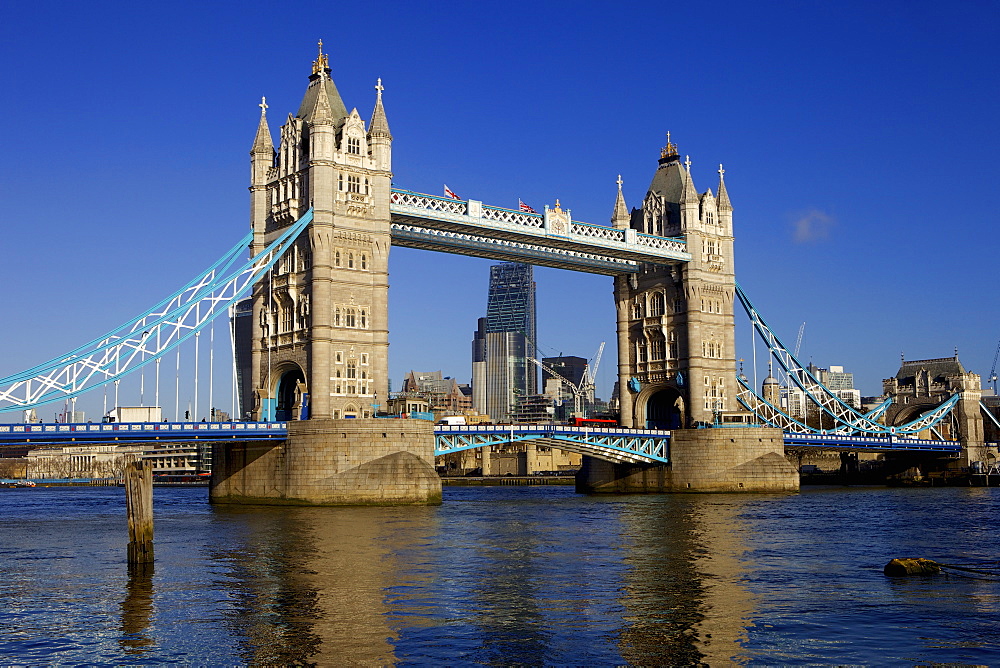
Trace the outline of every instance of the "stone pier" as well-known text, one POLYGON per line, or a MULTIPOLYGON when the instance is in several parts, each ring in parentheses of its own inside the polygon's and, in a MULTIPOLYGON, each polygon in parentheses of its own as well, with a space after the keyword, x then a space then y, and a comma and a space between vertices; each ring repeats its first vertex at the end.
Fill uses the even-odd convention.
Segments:
POLYGON ((746 427, 673 430, 670 444, 670 465, 644 465, 618 464, 586 456, 576 479, 576 491, 589 494, 703 492, 793 492, 799 490, 799 473, 784 455, 783 435, 780 429, 746 427))
POLYGON ((432 423, 421 420, 375 419, 339 419, 288 422, 288 440, 217 444, 214 449, 210 501, 216 503, 280 505, 432 505, 441 503, 441 481, 434 468, 434 439, 432 423))

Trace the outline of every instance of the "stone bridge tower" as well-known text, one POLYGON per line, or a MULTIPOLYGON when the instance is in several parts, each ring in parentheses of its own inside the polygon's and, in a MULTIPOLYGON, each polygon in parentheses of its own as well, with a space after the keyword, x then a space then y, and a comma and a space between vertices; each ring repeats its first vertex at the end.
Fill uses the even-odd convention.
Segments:
POLYGON ((314 222, 254 290, 252 366, 255 385, 254 419, 329 419, 370 417, 376 405, 388 399, 387 351, 388 347, 387 307, 390 236, 391 136, 382 103, 382 87, 379 79, 374 110, 368 128, 355 109, 348 113, 334 83, 321 45, 298 112, 287 116, 275 151, 266 119, 266 104, 262 102, 260 122, 251 153, 251 223, 254 231, 253 252, 259 251, 313 206, 314 222))
POLYGON ((638 274, 616 277, 614 291, 617 311, 619 358, 619 385, 622 424, 635 427, 682 428, 712 422, 718 412, 736 410, 734 315, 735 280, 731 207, 720 164, 717 196, 710 189, 699 195, 693 183, 689 159, 682 164, 675 144, 669 138, 641 208, 627 211, 620 185, 612 223, 619 228, 632 228, 642 233, 685 238, 692 261, 671 266, 645 265, 638 274))
POLYGON ((321 44, 298 112, 287 116, 275 151, 262 102, 260 122, 251 152, 251 196, 252 252, 257 253, 313 207, 313 220, 292 246, 254 287, 251 360, 255 399, 252 418, 289 421, 286 440, 220 444, 213 449, 213 472, 209 495, 213 503, 353 505, 428 504, 441 503, 441 481, 433 467, 434 437, 432 423, 420 420, 384 420, 373 417, 378 405, 388 400, 388 257, 390 246, 391 136, 382 103, 381 79, 368 128, 355 109, 348 113, 335 85, 321 44))

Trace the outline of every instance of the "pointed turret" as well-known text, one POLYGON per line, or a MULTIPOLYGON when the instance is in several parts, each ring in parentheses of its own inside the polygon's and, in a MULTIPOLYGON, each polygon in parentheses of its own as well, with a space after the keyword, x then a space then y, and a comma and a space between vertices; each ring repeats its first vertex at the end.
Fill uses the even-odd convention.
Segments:
POLYGON ((262 97, 262 102, 258 105, 261 109, 261 113, 257 131, 251 151, 252 154, 262 153, 273 157, 274 151, 273 141, 270 133, 266 118, 266 110, 268 106, 266 103, 266 98, 262 97))
POLYGON ((617 229, 628 229, 631 225, 631 216, 625 202, 622 190, 622 186, 623 182, 619 173, 617 181, 618 189, 616 201, 611 221, 613 227, 617 229))
POLYGON ((368 130, 368 143, 376 168, 387 172, 391 170, 391 150, 392 136, 388 124, 382 100, 383 87, 381 78, 379 78, 375 87, 377 97, 368 130))
POLYGON ((683 182, 683 189, 680 200, 680 204, 691 203, 698 203, 699 199, 696 188, 694 187, 693 180, 690 170, 691 162, 689 156, 686 156, 685 167, 682 174, 683 182))
POLYGON ((378 78, 376 87, 377 95, 376 105, 373 111, 369 127, 368 134, 369 138, 376 137, 384 137, 390 140, 392 139, 391 133, 388 125, 382 101, 382 93, 384 89, 381 78, 378 78))
POLYGON ((312 73, 309 78, 310 83, 305 93, 296 116, 307 121, 313 121, 316 113, 329 114, 330 118, 335 125, 339 125, 347 115, 346 108, 330 75, 331 71, 328 65, 328 55, 322 52, 322 40, 320 40, 317 60, 313 62, 312 73))
POLYGON ((724 181, 724 171, 723 166, 720 162, 718 173, 719 173, 719 181, 717 201, 717 206, 720 211, 732 211, 732 207, 724 181))

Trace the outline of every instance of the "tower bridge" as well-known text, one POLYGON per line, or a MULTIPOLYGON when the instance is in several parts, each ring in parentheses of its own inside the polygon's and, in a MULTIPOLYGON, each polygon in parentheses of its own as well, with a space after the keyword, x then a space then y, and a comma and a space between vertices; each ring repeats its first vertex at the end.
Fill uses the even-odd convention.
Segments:
MULTIPOLYGON (((212 501, 235 503, 435 503, 442 490, 433 466, 434 454, 507 440, 531 439, 587 453, 577 488, 587 491, 782 491, 798 489, 798 473, 784 457, 784 444, 792 437, 797 447, 919 449, 915 437, 956 412, 964 446, 982 435, 974 373, 953 383, 961 392, 901 425, 886 429, 876 413, 862 414, 842 402, 807 373, 779 342, 736 284, 732 206, 720 164, 715 190, 697 191, 689 159, 684 160, 668 134, 641 205, 628 208, 619 181, 609 226, 578 222, 558 203, 538 214, 410 191, 392 185, 392 139, 379 79, 369 122, 345 106, 334 83, 326 54, 318 53, 298 112, 287 114, 274 143, 264 100, 251 150, 250 234, 209 271, 141 317, 66 356, 0 381, 0 409, 25 408, 71 397, 156 361, 252 289, 252 311, 249 356, 250 390, 244 402, 254 421, 276 425, 266 438, 248 438, 237 428, 220 428, 213 464, 212 501), (391 245, 527 263, 613 276, 622 429, 609 433, 518 427, 447 432, 421 420, 376 420, 374 414, 388 395, 388 276, 391 245), (813 429, 784 414, 773 397, 760 394, 735 372, 734 310, 741 303, 774 358, 836 425, 831 431, 813 429), (762 424, 701 430, 727 416, 738 420, 753 417, 762 424), (251 259, 241 267, 234 253, 248 246, 251 259)), ((926 447, 952 452, 960 445, 943 440, 926 447)), ((185 428, 171 434, 169 424, 161 437, 184 438, 185 428)), ((147 437, 162 428, 134 430, 147 437)))

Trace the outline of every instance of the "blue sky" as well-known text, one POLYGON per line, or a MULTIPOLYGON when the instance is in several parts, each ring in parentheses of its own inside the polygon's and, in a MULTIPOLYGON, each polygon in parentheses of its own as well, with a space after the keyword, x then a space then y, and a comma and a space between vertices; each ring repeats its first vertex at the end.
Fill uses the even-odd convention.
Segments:
MULTIPOLYGON (((904 354, 909 359, 950 356, 956 347, 967 368, 987 376, 1000 334, 994 289, 998 248, 994 202, 997 100, 997 2, 523 3, 55 3, 43 1, 8 5, 0 30, 5 141, 0 171, 0 239, 6 279, 0 295, 0 376, 63 353, 140 312, 205 268, 247 229, 249 156, 262 94, 267 97, 273 132, 301 100, 319 37, 326 44, 334 79, 347 106, 370 118, 377 76, 383 79, 397 186, 438 194, 444 182, 463 197, 513 207, 519 197, 539 209, 559 198, 579 221, 606 223, 611 215, 619 172, 629 206, 642 202, 667 130, 690 160, 698 191, 716 187, 720 161, 734 207, 738 279, 770 323, 790 345, 805 321, 802 359, 852 370, 863 394, 877 394, 904 354)), ((469 381, 471 332, 485 309, 489 261, 396 248, 391 259, 391 375, 396 388, 407 369, 436 370, 469 381)), ((608 396, 613 379, 615 330, 610 278, 538 268, 539 337, 543 352, 590 356, 607 340, 598 393, 608 396)), ((750 337, 739 334, 740 355, 750 360, 750 337)))

